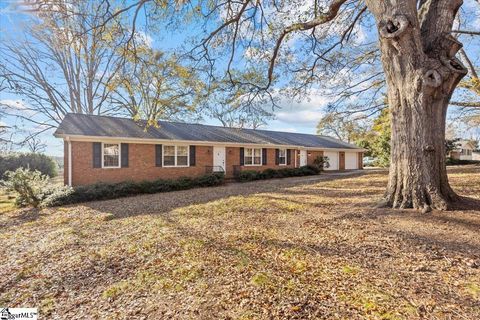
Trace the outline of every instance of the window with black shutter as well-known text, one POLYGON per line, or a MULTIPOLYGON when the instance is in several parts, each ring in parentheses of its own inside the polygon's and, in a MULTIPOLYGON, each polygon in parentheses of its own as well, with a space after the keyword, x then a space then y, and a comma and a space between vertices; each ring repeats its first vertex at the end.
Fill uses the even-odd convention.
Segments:
POLYGON ((93 168, 101 168, 102 166, 102 144, 99 142, 94 142, 93 145, 93 168))
POLYGON ((162 146, 161 144, 157 144, 156 146, 155 144, 155 165, 158 167, 162 167, 162 146))
POLYGON ((196 146, 192 146, 192 144, 189 148, 189 152, 190 160, 189 158, 190 164, 189 162, 190 166, 195 166, 196 164, 196 146))
POLYGON ((244 154, 244 148, 240 148, 240 164, 242 167, 245 163, 244 154))
POLYGON ((121 167, 124 168, 128 167, 129 165, 129 144, 125 143, 122 143, 120 148, 121 150, 121 167))

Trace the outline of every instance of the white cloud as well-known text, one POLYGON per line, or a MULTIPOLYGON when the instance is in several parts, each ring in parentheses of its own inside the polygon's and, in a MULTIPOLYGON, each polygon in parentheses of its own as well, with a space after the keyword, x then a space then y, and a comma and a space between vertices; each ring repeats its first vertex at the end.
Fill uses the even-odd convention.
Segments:
POLYGON ((322 109, 333 99, 322 95, 321 95, 319 91, 313 90, 309 95, 299 100, 294 100, 286 98, 280 98, 280 103, 279 101, 280 108, 275 111, 276 120, 272 121, 271 125, 277 128, 282 127, 282 131, 286 131, 285 127, 290 129, 289 131, 294 132, 293 130, 298 131, 298 127, 314 130, 318 122, 323 115, 322 109))
POLYGON ((137 40, 143 43, 150 48, 151 48, 154 41, 154 39, 148 34, 142 31, 136 31, 136 35, 137 40))
POLYGON ((308 111, 298 111, 294 113, 285 112, 281 112, 277 113, 277 120, 290 124, 297 124, 305 126, 306 125, 315 125, 320 119, 323 114, 319 111, 308 111))
POLYGON ((283 128, 282 126, 281 131, 284 132, 290 132, 294 133, 299 131, 295 128, 283 128))
POLYGON ((18 111, 24 114, 30 114, 30 115, 34 113, 32 109, 23 101, 18 99, 15 100, 11 99, 3 99, 1 100, 0 101, 0 107, 3 108, 10 110, 18 111))

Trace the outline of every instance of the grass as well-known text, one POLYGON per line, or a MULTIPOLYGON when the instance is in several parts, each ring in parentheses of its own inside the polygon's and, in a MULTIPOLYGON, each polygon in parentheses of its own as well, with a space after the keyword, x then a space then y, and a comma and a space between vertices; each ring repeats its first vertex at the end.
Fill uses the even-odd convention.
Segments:
MULTIPOLYGON (((35 306, 51 318, 161 318, 302 319, 334 318, 355 319, 480 318, 480 270, 475 262, 480 262, 480 209, 460 209, 449 212, 433 212, 425 215, 411 210, 372 209, 385 188, 387 176, 383 171, 331 180, 326 175, 319 181, 298 178, 256 182, 90 203, 76 206, 38 210, 18 210, 0 214, 0 243, 4 249, 0 254, 0 304, 10 306, 35 306)), ((451 168, 449 179, 456 191, 480 202, 480 167, 451 168)))
POLYGON ((4 213, 5 212, 11 211, 15 209, 15 195, 13 192, 9 192, 3 189, 0 189, 0 214, 4 213))

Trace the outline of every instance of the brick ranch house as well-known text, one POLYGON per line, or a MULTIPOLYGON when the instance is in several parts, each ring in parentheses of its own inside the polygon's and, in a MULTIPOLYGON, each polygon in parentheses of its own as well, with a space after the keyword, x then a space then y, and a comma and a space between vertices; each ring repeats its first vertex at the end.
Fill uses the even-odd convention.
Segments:
POLYGON ((329 158, 330 167, 326 170, 341 170, 362 169, 363 149, 330 137, 306 134, 247 129, 228 128, 208 125, 160 121, 157 127, 153 126, 145 127, 145 122, 122 118, 90 115, 68 114, 53 135, 64 140, 64 183, 72 186, 92 184, 98 182, 113 182, 151 180, 160 178, 171 179, 187 176, 199 176, 210 172, 223 171, 228 179, 240 170, 261 170, 272 168, 298 167, 312 163, 317 156, 325 156, 329 158))

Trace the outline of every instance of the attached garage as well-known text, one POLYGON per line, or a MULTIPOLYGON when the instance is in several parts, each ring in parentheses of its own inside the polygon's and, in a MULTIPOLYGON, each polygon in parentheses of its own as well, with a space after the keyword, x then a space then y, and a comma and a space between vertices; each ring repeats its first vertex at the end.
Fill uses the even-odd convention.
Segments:
POLYGON ((325 157, 328 157, 329 167, 327 168, 324 169, 326 170, 339 170, 339 156, 338 152, 329 151, 325 151, 324 154, 325 157))
POLYGON ((356 152, 346 152, 345 155, 345 169, 348 170, 354 169, 358 169, 358 153, 356 152))

